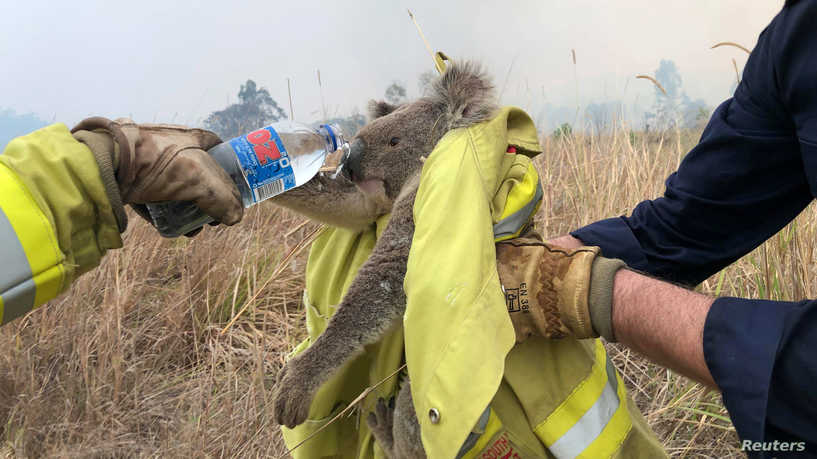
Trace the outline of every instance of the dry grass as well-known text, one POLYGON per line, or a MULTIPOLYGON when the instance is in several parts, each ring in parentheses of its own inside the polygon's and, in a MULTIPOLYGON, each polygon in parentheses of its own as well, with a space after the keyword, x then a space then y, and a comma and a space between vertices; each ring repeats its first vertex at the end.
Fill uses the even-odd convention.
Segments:
MULTIPOLYGON (((284 452, 278 429, 271 420, 271 389, 286 352, 302 338, 303 312, 300 305, 306 252, 294 258, 278 278, 259 291, 283 256, 316 227, 311 223, 285 237, 303 219, 267 204, 250 212, 241 226, 227 230, 208 228, 194 240, 163 240, 135 218, 123 249, 109 254, 101 267, 80 279, 68 294, 0 330, 0 455, 27 457, 267 457, 284 452), (256 300, 225 335, 218 333, 245 301, 257 294, 256 300)), ((692 134, 672 133, 667 139, 632 136, 621 128, 609 136, 582 136, 543 140, 548 153, 538 160, 545 188, 545 201, 539 217, 544 234, 555 236, 598 219, 627 213, 641 199, 661 195, 664 178, 676 168, 682 153, 696 140, 692 134)), ((627 351, 612 347, 612 354, 635 399, 673 457, 740 457, 736 437, 718 396, 627 351)), ((814 207, 810 207, 797 221, 765 246, 728 269, 725 276, 708 280, 702 287, 705 292, 786 299, 814 297, 814 207)))
POLYGON ((195 240, 165 240, 156 237, 144 223, 134 218, 123 250, 110 253, 102 266, 79 280, 68 294, 2 330, 0 337, 0 417, 6 452, 23 457, 239 457, 270 456, 283 451, 280 436, 269 414, 272 379, 282 364, 285 352, 300 339, 302 280, 306 252, 291 261, 289 267, 259 295, 243 318, 223 336, 219 330, 275 269, 278 260, 315 226, 310 224, 284 239, 282 229, 296 227, 303 219, 268 206, 252 213, 236 230, 208 229, 195 240))

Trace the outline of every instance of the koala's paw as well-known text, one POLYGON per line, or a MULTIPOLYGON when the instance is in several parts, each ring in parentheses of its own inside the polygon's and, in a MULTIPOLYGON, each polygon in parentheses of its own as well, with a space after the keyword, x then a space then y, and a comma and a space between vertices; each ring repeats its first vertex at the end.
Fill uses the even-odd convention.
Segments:
POLYGON ((294 361, 290 361, 282 370, 280 380, 277 386, 274 398, 273 409, 275 420, 279 425, 283 425, 289 428, 293 428, 302 423, 307 419, 309 410, 314 394, 308 381, 298 376, 297 365, 293 365, 294 361))
POLYGON ((377 441, 388 457, 393 457, 392 453, 394 442, 393 433, 394 411, 394 400, 393 398, 387 403, 383 398, 379 398, 374 411, 369 414, 367 418, 367 423, 369 428, 377 441))

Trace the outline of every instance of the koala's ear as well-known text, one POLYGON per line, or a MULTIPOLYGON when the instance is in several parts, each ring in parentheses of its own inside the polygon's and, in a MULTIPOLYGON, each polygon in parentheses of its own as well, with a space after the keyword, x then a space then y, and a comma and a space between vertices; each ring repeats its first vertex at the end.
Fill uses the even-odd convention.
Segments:
POLYGON ((370 121, 389 114, 398 108, 398 106, 390 104, 384 101, 380 101, 370 100, 368 103, 368 110, 370 121))
POLYGON ((480 65, 472 62, 450 62, 446 72, 433 83, 430 97, 432 101, 441 110, 448 129, 466 126, 488 120, 492 117, 498 108, 495 100, 493 84, 480 65))

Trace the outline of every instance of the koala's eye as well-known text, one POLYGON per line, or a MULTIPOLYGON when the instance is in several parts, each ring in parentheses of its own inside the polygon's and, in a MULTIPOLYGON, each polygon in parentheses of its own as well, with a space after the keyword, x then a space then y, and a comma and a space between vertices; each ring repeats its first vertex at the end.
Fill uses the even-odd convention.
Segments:
POLYGON ((396 137, 392 137, 389 142, 389 145, 393 147, 394 146, 398 145, 400 141, 400 138, 396 137))

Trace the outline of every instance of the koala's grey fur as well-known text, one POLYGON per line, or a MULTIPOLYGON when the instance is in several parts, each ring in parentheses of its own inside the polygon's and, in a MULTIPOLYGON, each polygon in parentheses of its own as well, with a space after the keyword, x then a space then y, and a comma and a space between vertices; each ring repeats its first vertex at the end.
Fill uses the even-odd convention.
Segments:
POLYGON ((388 457, 392 459, 416 459, 426 457, 425 451, 422 445, 420 427, 414 408, 408 379, 400 389, 396 398, 395 406, 391 406, 391 403, 379 398, 374 412, 369 414, 367 423, 376 440, 388 457))
MULTIPOLYGON (((478 65, 453 63, 434 84, 430 95, 408 104, 396 107, 383 102, 372 102, 369 108, 373 120, 361 129, 353 141, 363 151, 352 173, 352 180, 317 178, 300 187, 274 198, 276 202, 318 220, 332 225, 360 229, 374 222, 377 217, 391 212, 389 223, 378 240, 369 259, 363 264, 326 329, 309 348, 290 360, 281 372, 274 404, 274 415, 279 424, 293 427, 305 421, 315 392, 340 366, 363 352, 365 346, 376 342, 401 321, 406 307, 406 297, 402 287, 414 229, 413 208, 423 162, 446 132, 490 119, 496 110, 493 87, 478 65)), ((382 402, 369 421, 376 438, 390 457, 423 457, 418 425, 411 402, 411 394, 406 381, 397 398, 397 408, 394 413, 382 402)))

